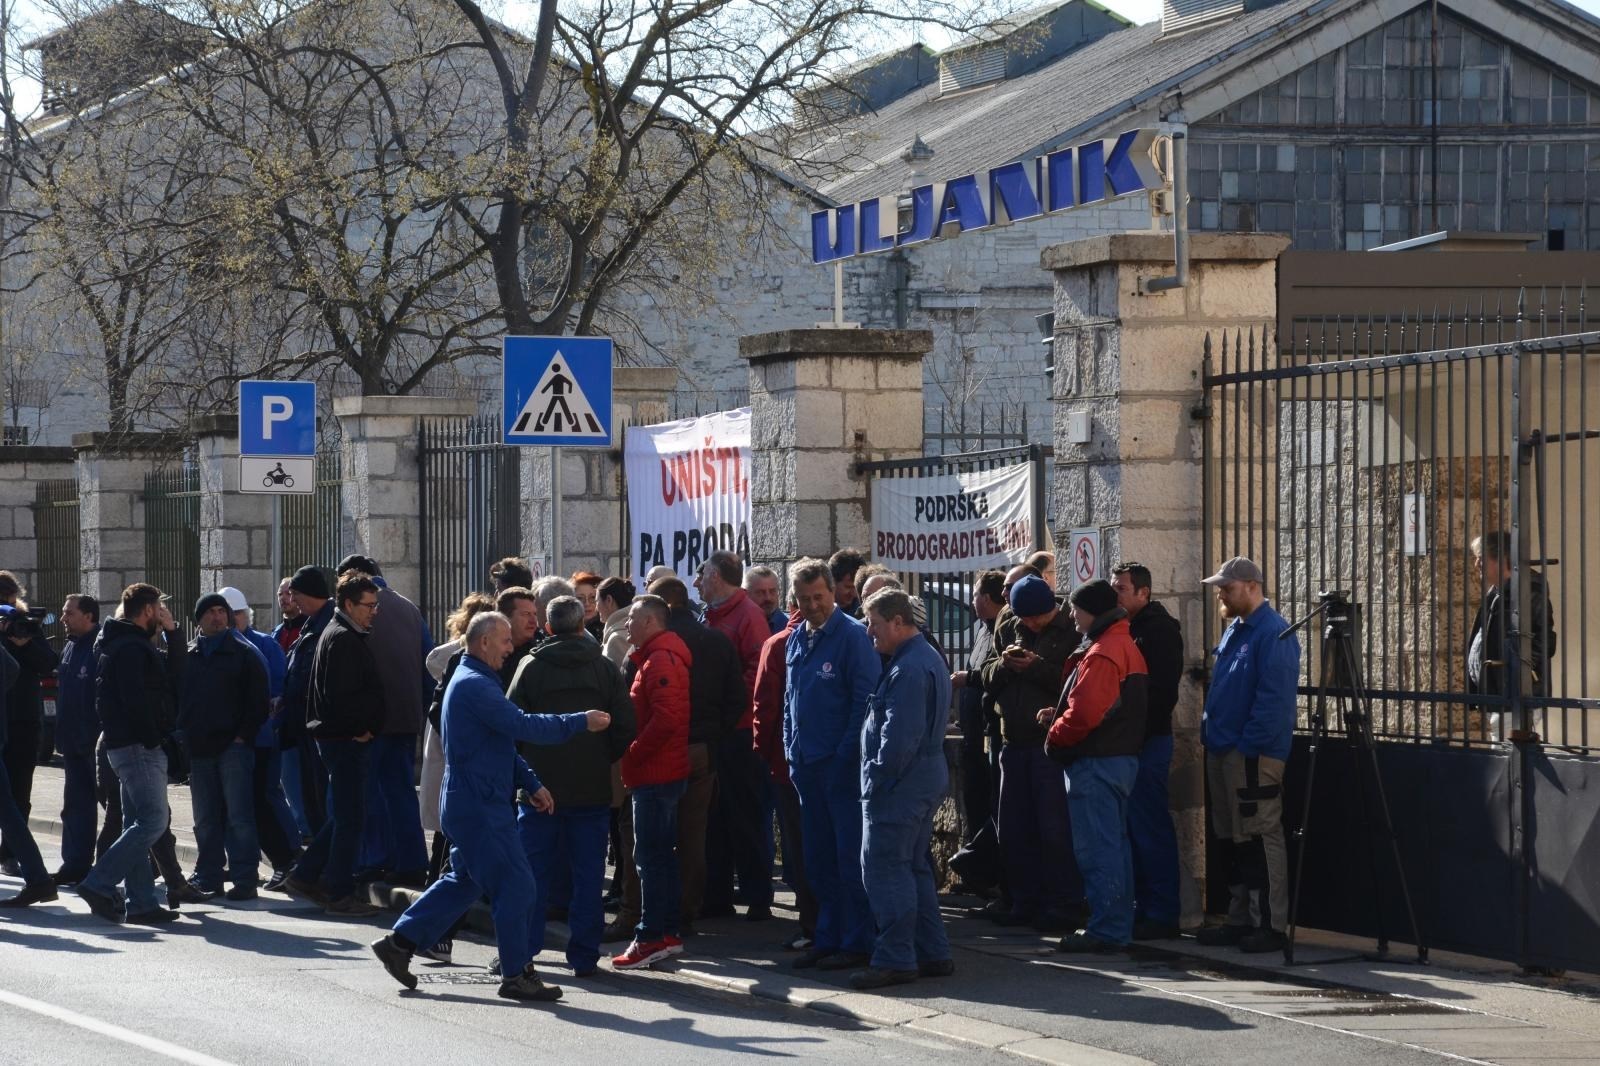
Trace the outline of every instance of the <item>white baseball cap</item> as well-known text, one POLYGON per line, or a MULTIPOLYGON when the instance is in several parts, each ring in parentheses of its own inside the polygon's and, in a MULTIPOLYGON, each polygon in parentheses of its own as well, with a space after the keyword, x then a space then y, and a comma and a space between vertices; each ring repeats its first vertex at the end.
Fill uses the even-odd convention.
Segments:
POLYGON ((235 587, 223 587, 218 592, 226 601, 230 611, 235 613, 249 609, 249 604, 243 593, 235 587))

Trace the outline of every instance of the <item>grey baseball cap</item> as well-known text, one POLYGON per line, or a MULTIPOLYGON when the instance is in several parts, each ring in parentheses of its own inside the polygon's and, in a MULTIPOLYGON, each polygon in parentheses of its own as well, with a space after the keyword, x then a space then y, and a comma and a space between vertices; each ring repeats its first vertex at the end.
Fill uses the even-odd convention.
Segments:
POLYGON ((1264 585, 1264 576, 1260 568, 1249 558, 1240 556, 1233 558, 1224 563, 1216 574, 1203 579, 1203 583, 1209 585, 1221 585, 1237 581, 1246 581, 1264 585))

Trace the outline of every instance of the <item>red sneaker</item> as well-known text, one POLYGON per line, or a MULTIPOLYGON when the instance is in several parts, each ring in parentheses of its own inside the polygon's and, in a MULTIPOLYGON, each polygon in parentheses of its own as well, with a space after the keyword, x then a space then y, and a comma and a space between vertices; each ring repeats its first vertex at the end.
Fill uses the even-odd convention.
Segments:
POLYGON ((678 955, 683 953, 684 949, 684 942, 679 936, 671 934, 665 934, 663 940, 668 946, 672 955, 678 955))
POLYGON ((633 940, 625 951, 612 958, 613 969, 624 970, 645 967, 668 958, 682 951, 681 941, 675 947, 668 938, 663 938, 642 943, 639 939, 633 940))

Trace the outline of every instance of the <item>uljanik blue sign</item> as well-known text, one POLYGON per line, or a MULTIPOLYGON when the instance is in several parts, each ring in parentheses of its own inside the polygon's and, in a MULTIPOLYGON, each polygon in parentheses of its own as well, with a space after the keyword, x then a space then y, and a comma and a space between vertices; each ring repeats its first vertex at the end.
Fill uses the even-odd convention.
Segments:
POLYGON ((904 196, 885 196, 812 213, 813 262, 819 264, 888 250, 1094 204, 1161 187, 1164 183, 1150 154, 1159 131, 1145 129, 1053 151, 1029 161, 1012 162, 992 168, 984 175, 968 175, 912 188, 906 209, 904 196))

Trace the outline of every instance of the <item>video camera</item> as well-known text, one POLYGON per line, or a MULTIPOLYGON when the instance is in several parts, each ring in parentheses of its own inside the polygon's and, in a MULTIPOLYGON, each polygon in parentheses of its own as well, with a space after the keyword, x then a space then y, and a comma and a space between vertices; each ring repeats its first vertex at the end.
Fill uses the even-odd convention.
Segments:
POLYGON ((30 638, 43 636, 43 626, 50 624, 55 620, 52 613, 43 608, 20 608, 7 604, 0 604, 0 637, 30 638))

